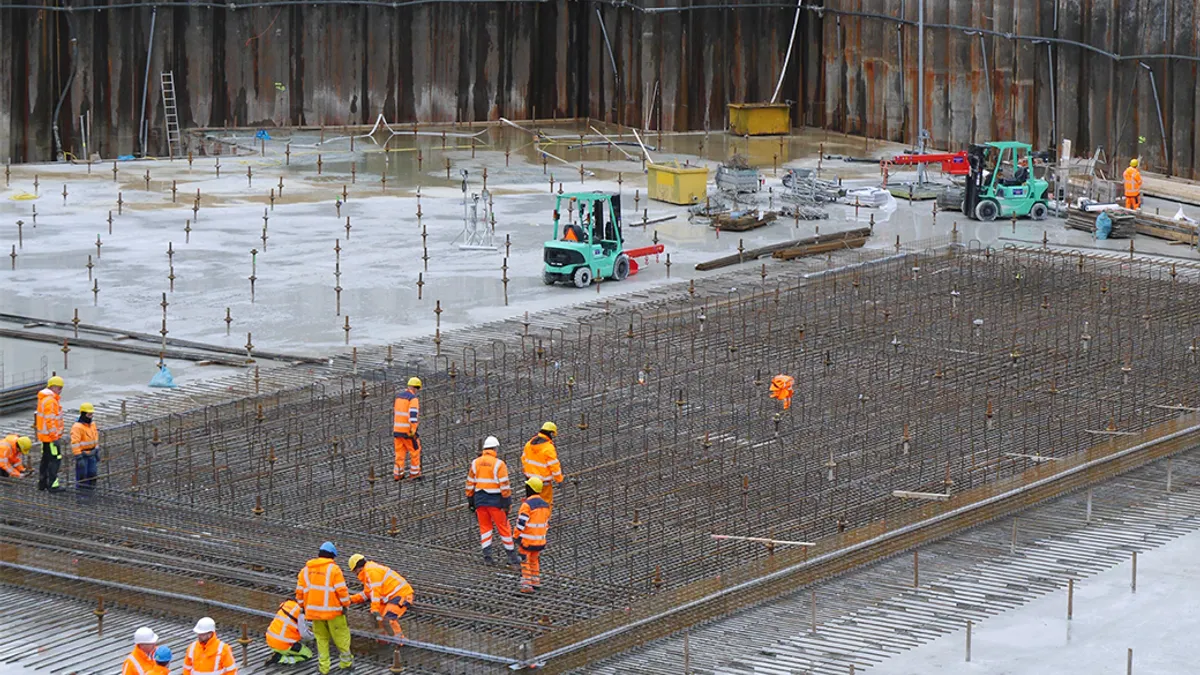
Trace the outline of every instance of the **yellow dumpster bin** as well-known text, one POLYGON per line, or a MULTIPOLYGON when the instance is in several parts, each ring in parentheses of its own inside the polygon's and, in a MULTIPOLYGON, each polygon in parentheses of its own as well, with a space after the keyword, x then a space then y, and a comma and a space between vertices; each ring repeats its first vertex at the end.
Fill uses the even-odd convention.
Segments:
POLYGON ((739 103, 728 105, 730 132, 735 135, 742 136, 782 135, 790 133, 790 105, 782 103, 739 103))
POLYGON ((651 199, 679 205, 689 205, 704 201, 707 196, 707 184, 708 170, 703 167, 685 167, 675 164, 647 164, 648 184, 648 195, 651 199))

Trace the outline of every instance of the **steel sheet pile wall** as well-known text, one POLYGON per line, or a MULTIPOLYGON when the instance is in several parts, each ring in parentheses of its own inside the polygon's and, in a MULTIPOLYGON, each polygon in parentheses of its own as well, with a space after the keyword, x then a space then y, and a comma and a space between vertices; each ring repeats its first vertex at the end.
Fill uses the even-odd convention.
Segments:
POLYGON ((962 492, 1021 475, 1044 458, 1065 458, 1179 415, 1200 400, 1200 365, 1191 349, 1200 324, 1192 267, 1033 251, 897 256, 870 267, 806 280, 789 274, 709 285, 666 302, 611 308, 561 328, 511 321, 408 344, 387 368, 382 351, 359 354, 360 372, 306 388, 104 430, 101 498, 85 511, 36 497, 30 484, 1 496, 6 517, 32 540, 40 533, 127 545, 126 561, 161 552, 173 567, 238 578, 248 565, 267 594, 286 593, 295 570, 322 539, 335 538, 346 551, 363 550, 395 565, 413 581, 425 609, 414 614, 410 636, 517 659, 527 641, 537 654, 719 588, 771 564, 765 546, 712 541, 711 532, 817 542, 830 551, 845 543, 837 533, 872 532, 912 511, 891 491, 962 492), (522 444, 549 418, 560 425, 560 454, 569 478, 557 493, 542 596, 536 604, 517 596, 515 575, 480 563, 476 523, 463 502, 464 471, 484 435, 495 434, 515 475, 522 444), (414 372, 423 376, 424 482, 392 483, 391 404, 396 385, 414 372), (787 412, 767 396, 767 382, 779 371, 797 378, 797 398, 787 412), (424 366, 401 366, 424 352, 424 366))
MULTIPOLYGON (((1139 154, 1150 170, 1196 178, 1200 124, 1197 82, 1197 16, 1200 3, 1190 0, 926 0, 925 123, 936 147, 953 148, 989 140, 1019 140, 1049 148, 1063 138, 1072 138, 1077 152, 1090 154, 1098 146, 1120 162, 1139 154), (1150 72, 1158 89, 1166 134, 1165 151, 1150 72)), ((824 100, 836 128, 913 143, 916 139, 918 0, 827 0, 823 31, 825 73, 824 100)))

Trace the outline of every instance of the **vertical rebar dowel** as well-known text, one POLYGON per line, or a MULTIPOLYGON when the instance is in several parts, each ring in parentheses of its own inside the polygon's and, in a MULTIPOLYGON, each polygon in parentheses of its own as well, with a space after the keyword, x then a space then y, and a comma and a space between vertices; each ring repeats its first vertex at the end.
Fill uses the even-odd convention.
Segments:
POLYGON ((1073 604, 1074 582, 1073 578, 1068 580, 1068 591, 1067 614, 1067 619, 1070 620, 1073 618, 1073 604))
POLYGON ((1132 554, 1131 583, 1131 592, 1136 593, 1137 575, 1137 551, 1133 551, 1132 554))
POLYGON ((967 620, 966 625, 966 639, 965 662, 971 662, 971 649, 972 629, 973 623, 971 620, 967 620))
POLYGON ((1170 493, 1172 489, 1173 467, 1172 462, 1172 458, 1168 457, 1167 460, 1167 467, 1166 490, 1167 493, 1170 493))
POLYGON ((1128 647, 1127 654, 1127 675, 1132 675, 1133 669, 1133 649, 1128 647))
POLYGON ((1087 489, 1086 502, 1086 518, 1085 523, 1090 524, 1091 523, 1092 513, 1092 508, 1093 492, 1091 488, 1087 489))
POLYGON ((817 630, 817 613, 816 602, 815 589, 810 589, 811 626, 811 630, 814 634, 817 630))
POLYGON ((684 633, 683 654, 683 671, 684 675, 690 675, 690 643, 689 632, 685 629, 684 633))
POLYGON ((919 551, 915 550, 913 552, 913 588, 919 588, 919 551))
POLYGON ((1014 516, 1012 525, 1011 542, 1011 546, 1010 553, 1015 554, 1016 548, 1016 544, 1018 528, 1018 519, 1014 516))

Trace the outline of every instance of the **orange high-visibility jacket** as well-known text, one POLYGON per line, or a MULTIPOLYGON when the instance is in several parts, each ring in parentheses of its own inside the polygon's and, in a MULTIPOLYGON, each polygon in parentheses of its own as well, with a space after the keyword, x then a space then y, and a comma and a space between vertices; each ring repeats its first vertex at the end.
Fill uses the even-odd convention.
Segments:
POLYGON ((385 605, 389 602, 404 605, 411 603, 414 592, 407 580, 393 570, 378 563, 367 561, 357 573, 357 577, 363 585, 363 591, 352 595, 350 599, 352 605, 369 601, 371 611, 378 614, 383 614, 385 605))
POLYGON ((470 496, 478 492, 483 492, 507 498, 511 496, 508 470, 504 461, 497 458, 495 450, 490 448, 483 450, 481 455, 475 458, 471 463, 466 483, 466 495, 470 496))
POLYGON ((148 671, 148 675, 169 675, 170 670, 168 666, 164 665, 161 665, 156 662, 148 671))
POLYGON ((411 438, 418 432, 419 414, 419 397, 407 389, 396 397, 394 407, 394 437, 401 438, 411 438))
POLYGON ((522 502, 517 521, 516 531, 522 548, 527 550, 538 551, 544 549, 547 542, 548 524, 551 512, 549 504, 539 496, 535 495, 527 498, 522 502))
POLYGON ((153 669, 156 664, 151 656, 145 654, 145 652, 135 646, 130 655, 125 659, 122 669, 122 675, 151 675, 153 669))
POLYGON ((62 410, 59 395, 47 388, 38 392, 38 403, 35 417, 38 441, 44 443, 57 441, 62 437, 63 427, 62 410))
POLYGON ((287 651, 297 642, 301 639, 299 624, 301 609, 299 604, 294 600, 288 600, 282 603, 266 633, 266 642, 269 647, 276 650, 287 651))
POLYGON ((72 427, 71 432, 71 448, 74 455, 79 455, 84 452, 91 452, 97 447, 98 441, 98 431, 94 422, 89 424, 85 424, 81 422, 75 422, 72 427))
POLYGON ((209 639, 207 644, 201 644, 198 639, 189 646, 182 671, 182 675, 236 675, 237 667, 230 647, 214 636, 209 639))
POLYGON ((1125 169, 1123 176, 1124 180, 1124 192, 1125 196, 1136 196, 1140 195, 1143 181, 1139 169, 1131 166, 1125 169))
POLYGON ((331 620, 342 614, 344 610, 350 603, 349 594, 342 570, 331 558, 315 558, 307 562, 305 567, 299 572, 295 596, 296 601, 302 605, 305 618, 310 621, 331 620))
POLYGON ((11 477, 20 477, 25 470, 23 463, 23 456, 17 444, 18 435, 10 435, 0 441, 0 469, 5 470, 11 477))
POLYGON ((557 455, 556 447, 552 439, 540 432, 524 445, 522 456, 522 465, 524 474, 528 477, 537 477, 547 484, 551 482, 561 483, 563 479, 561 468, 557 455))

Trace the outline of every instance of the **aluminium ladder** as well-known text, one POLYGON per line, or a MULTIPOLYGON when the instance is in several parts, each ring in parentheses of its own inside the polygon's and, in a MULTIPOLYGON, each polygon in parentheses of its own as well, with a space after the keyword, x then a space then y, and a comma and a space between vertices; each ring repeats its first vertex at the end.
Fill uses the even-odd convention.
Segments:
POLYGON ((168 148, 168 157, 173 158, 177 149, 182 155, 181 138, 173 77, 173 71, 163 71, 161 75, 161 91, 164 107, 164 120, 166 128, 166 137, 168 148))

